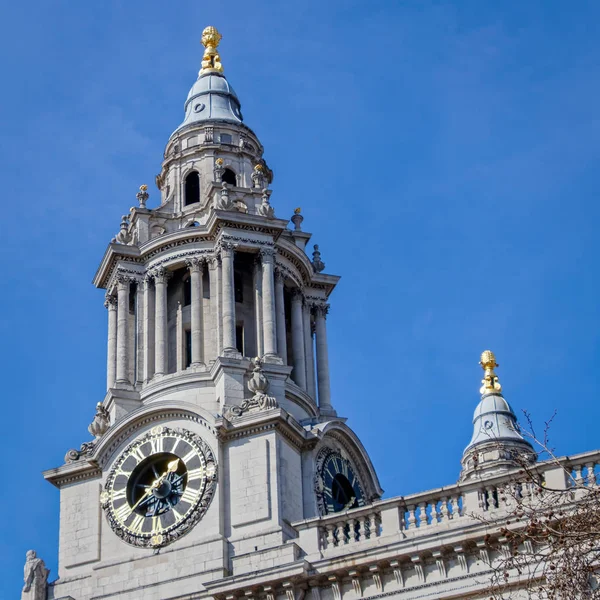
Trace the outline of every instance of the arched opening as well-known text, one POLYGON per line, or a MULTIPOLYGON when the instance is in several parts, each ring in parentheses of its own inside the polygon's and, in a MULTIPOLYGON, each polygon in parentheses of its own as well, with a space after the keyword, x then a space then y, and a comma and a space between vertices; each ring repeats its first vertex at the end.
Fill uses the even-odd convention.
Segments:
POLYGON ((196 171, 191 171, 187 176, 185 180, 185 200, 184 204, 187 206, 194 203, 198 203, 200 200, 200 185, 199 176, 196 171))
POLYGON ((237 186, 236 174, 230 168, 226 168, 222 176, 222 181, 228 184, 233 186, 237 186))

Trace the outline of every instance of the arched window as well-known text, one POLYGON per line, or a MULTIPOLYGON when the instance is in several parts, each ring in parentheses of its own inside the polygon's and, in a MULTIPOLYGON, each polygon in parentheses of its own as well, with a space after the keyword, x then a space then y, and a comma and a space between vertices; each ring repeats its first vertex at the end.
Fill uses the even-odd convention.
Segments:
POLYGON ((226 168, 222 176, 222 181, 233 186, 237 186, 237 183, 236 176, 233 170, 226 168))
POLYGON ((186 206, 200 201, 200 185, 199 176, 196 171, 191 171, 187 176, 185 180, 185 200, 184 205, 186 206))

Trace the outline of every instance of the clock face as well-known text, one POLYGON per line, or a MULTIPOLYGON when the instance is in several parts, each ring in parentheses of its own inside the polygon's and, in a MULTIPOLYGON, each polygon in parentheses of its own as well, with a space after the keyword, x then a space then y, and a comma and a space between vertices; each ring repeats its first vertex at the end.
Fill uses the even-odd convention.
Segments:
POLYGON ((160 547, 174 541, 189 531, 200 519, 206 511, 214 493, 217 470, 212 451, 200 436, 186 430, 157 426, 128 446, 117 460, 110 473, 101 497, 101 502, 111 527, 125 542, 142 547, 160 547))
POLYGON ((330 449, 323 449, 317 458, 317 477, 316 486, 318 506, 321 514, 329 514, 357 508, 365 505, 365 495, 359 479, 351 463, 339 453, 330 449))

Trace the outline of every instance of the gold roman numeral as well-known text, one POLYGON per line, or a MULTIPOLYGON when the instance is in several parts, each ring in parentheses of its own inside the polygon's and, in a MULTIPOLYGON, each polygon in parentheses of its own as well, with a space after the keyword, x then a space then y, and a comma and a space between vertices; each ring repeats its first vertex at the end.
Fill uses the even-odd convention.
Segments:
POLYGON ((188 471, 188 481, 190 481, 202 478, 205 476, 205 471, 204 467, 199 467, 199 468, 188 471))
POLYGON ((131 524, 128 528, 131 531, 136 534, 142 533, 142 531, 144 520, 144 516, 137 514, 136 514, 131 524))
POLYGON ((141 451, 141 446, 138 446, 131 451, 131 455, 135 458, 136 458, 138 462, 140 462, 146 458, 145 454, 141 451))
POLYGON ((186 463, 188 462, 197 455, 197 454, 196 450, 193 449, 184 456, 182 460, 186 463))
POLYGON ((156 437, 158 438, 153 438, 149 441, 151 441, 151 452, 152 454, 157 453, 161 453, 163 452, 164 438, 162 437, 156 437))
POLYGON ((118 491, 113 491, 112 496, 113 503, 115 500, 126 499, 126 489, 124 488, 118 491))
POLYGON ((181 497, 181 500, 187 502, 191 504, 194 504, 197 498, 197 490, 194 490, 188 487, 187 487, 181 497))
POLYGON ((174 508, 173 507, 172 512, 175 518, 176 523, 183 519, 183 515, 180 513, 174 508))
POLYGON ((120 522, 124 522, 130 515, 131 514, 131 510, 130 506, 126 503, 125 502, 120 508, 115 511, 115 516, 120 522))

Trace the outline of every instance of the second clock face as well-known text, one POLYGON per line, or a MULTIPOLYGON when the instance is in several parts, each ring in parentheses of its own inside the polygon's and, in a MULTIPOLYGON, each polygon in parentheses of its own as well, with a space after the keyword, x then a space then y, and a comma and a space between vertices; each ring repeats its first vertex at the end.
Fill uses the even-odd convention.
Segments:
POLYGON ((329 514, 357 508, 365 505, 365 497, 362 486, 350 462, 335 451, 330 451, 320 458, 317 476, 318 477, 317 498, 321 514, 329 514))
POLYGON ((184 535, 204 514, 212 497, 216 480, 216 464, 210 448, 199 436, 186 430, 158 426, 127 447, 115 464, 109 476, 101 500, 111 527, 124 541, 137 546, 161 547, 184 535))

